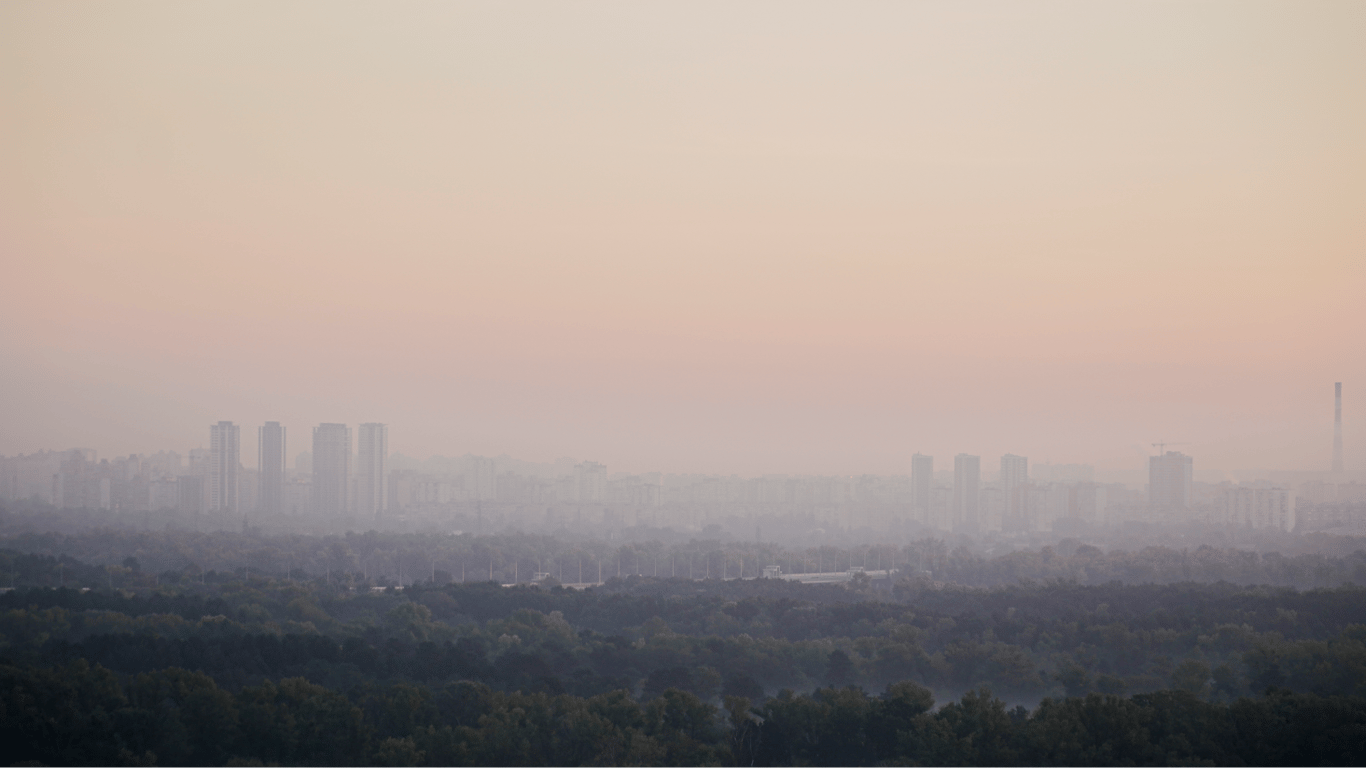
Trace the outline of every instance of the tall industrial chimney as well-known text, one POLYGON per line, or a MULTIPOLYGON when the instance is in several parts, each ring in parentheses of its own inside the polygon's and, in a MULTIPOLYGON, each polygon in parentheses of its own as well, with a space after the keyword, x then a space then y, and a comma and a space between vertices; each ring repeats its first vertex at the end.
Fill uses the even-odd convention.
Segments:
POLYGON ((1339 381, 1335 386, 1335 413, 1332 470, 1336 475, 1344 472, 1342 440, 1342 385, 1339 381))

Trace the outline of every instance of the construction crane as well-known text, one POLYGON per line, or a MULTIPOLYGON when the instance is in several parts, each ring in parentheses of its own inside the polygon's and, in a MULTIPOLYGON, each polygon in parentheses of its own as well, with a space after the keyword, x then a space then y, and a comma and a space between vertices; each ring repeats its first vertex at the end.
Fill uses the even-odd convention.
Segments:
POLYGON ((1189 445, 1189 442, 1161 442, 1150 444, 1154 447, 1159 447, 1159 455, 1165 454, 1165 447, 1169 445, 1189 445))

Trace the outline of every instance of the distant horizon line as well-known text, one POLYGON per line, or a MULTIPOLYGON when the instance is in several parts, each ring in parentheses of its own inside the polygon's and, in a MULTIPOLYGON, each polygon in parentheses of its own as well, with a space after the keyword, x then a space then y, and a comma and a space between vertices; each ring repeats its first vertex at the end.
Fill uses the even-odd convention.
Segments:
MULTIPOLYGON (((1238 476, 1238 481, 1274 480, 1273 476, 1300 476, 1299 480, 1338 478, 1342 482, 1366 481, 1366 472, 1351 470, 1246 467, 1234 469, 1196 469, 1195 474, 1207 477, 1213 474, 1238 476)), ((639 471, 615 471, 610 474, 627 476, 656 474, 668 476, 733 477, 752 479, 771 477, 886 477, 911 476, 909 464, 903 472, 861 472, 775 471, 752 473, 729 471, 673 471, 660 469, 639 471)), ((472 458, 513 461, 522 464, 552 468, 563 463, 576 465, 588 462, 602 463, 610 469, 611 465, 596 459, 562 456, 552 461, 541 461, 519 458, 507 452, 491 455, 469 452, 454 455, 432 453, 423 458, 397 450, 386 454, 387 460, 398 456, 407 461, 426 462, 434 459, 459 460, 472 458)), ((1030 467, 1068 467, 1087 468, 1099 475, 1132 475, 1140 477, 1148 471, 1143 467, 1108 467, 1082 462, 1054 462, 1045 460, 1030 462, 1030 467)), ((76 446, 61 449, 45 448, 28 453, 21 452, 12 456, 0 454, 0 459, 20 458, 48 453, 93 452, 99 461, 100 449, 87 446, 76 446)), ((117 454, 102 460, 125 458, 131 456, 146 457, 170 452, 184 457, 189 451, 210 449, 203 446, 189 449, 184 452, 163 448, 153 453, 117 454)), ((954 472, 950 465, 933 470, 937 474, 954 472)), ((998 471, 983 467, 983 477, 998 475, 998 471)), ((239 466, 256 472, 260 466, 248 466, 239 460, 239 466)), ((294 454, 295 459, 313 452, 306 450, 294 454)), ((1020 456, 1007 453, 1001 456, 1020 456)), ((980 457, 985 454, 966 454, 980 457)), ((935 454, 915 453, 922 456, 935 454)), ((373 425, 381 422, 366 422, 373 425)))

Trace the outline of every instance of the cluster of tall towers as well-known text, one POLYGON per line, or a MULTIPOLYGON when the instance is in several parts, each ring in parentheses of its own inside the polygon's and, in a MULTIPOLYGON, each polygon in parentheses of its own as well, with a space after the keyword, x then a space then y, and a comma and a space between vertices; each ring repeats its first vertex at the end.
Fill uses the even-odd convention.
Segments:
MULTIPOLYGON (((323 423, 312 430, 311 508, 315 514, 337 516, 353 513, 359 516, 381 517, 388 509, 388 443, 387 424, 361 423, 357 454, 352 454, 352 430, 347 424, 323 423)), ((222 421, 210 427, 208 482, 208 508, 215 511, 242 512, 239 501, 240 427, 229 421, 222 421)), ((266 422, 258 431, 259 494, 257 511, 269 515, 285 512, 285 485, 287 477, 286 428, 278 422, 266 422)))
MULTIPOLYGON (((980 456, 959 453, 954 459, 954 478, 953 493, 949 509, 952 528, 957 531, 974 532, 980 528, 980 507, 981 485, 980 456)), ((912 499, 913 509, 923 523, 930 524, 933 505, 934 471, 934 457, 917 453, 912 458, 912 499)), ((1023 457, 1006 456, 1006 459, 1019 459, 1021 463, 1019 473, 1023 476, 1028 476, 1023 457)), ((1006 464, 1003 458, 1003 473, 1006 464)))

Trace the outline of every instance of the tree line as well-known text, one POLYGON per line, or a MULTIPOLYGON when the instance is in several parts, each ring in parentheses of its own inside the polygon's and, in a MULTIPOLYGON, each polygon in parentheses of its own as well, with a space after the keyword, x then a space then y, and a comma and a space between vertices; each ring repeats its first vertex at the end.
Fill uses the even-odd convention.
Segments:
POLYGON ((1278 690, 1228 703, 1210 703, 1181 690, 1124 697, 1091 694, 1083 698, 1047 699, 1034 708, 1011 707, 985 690, 972 692, 935 710, 931 692, 911 682, 896 683, 874 697, 855 687, 817 689, 808 695, 785 691, 761 703, 730 695, 719 707, 685 691, 670 688, 643 702, 622 689, 587 697, 541 692, 502 692, 476 682, 458 681, 437 687, 363 684, 342 693, 296 677, 225 691, 203 673, 173 668, 124 677, 78 660, 58 668, 22 668, 0 663, 0 733, 9 759, 21 764, 104 765, 260 765, 264 764, 377 765, 980 765, 1289 764, 1360 765, 1366 758, 1366 699, 1295 694, 1278 690))
POLYGON ((524 584, 545 573, 563 583, 592 583, 634 575, 655 578, 756 578, 766 566, 778 566, 784 574, 844 572, 853 568, 924 576, 938 582, 987 587, 1014 584, 1021 580, 1068 579, 1084 584, 1214 582, 1311 588, 1366 583, 1366 549, 1341 554, 1260 552, 1204 545, 1192 548, 1148 546, 1133 551, 1101 548, 1068 538, 1053 546, 990 555, 939 538, 925 537, 903 543, 850 546, 823 545, 789 550, 772 543, 713 539, 614 542, 597 539, 571 540, 519 532, 490 536, 381 533, 375 531, 326 536, 265 536, 235 532, 147 531, 111 527, 69 534, 28 532, 12 536, 0 556, 0 586, 151 587, 163 582, 228 580, 252 574, 330 579, 353 587, 489 581, 524 584))
MULTIPOLYGON (((1070 576, 981 586, 948 582, 916 570, 879 583, 860 575, 842 584, 806 584, 784 580, 624 576, 588 589, 566 589, 554 577, 510 587, 488 579, 453 582, 436 574, 401 587, 343 578, 325 569, 151 570, 147 550, 118 551, 117 567, 12 550, 0 551, 0 561, 38 576, 55 568, 66 585, 22 585, 0 593, 0 727, 16 761, 74 764, 233 763, 519 764, 523 763, 752 764, 1251 762, 1359 763, 1360 733, 1366 732, 1366 588, 1348 583, 1308 589, 1216 582, 1089 583, 1070 576)), ((1095 558, 1079 546, 1063 560, 1095 558)))
POLYGON ((1209 700, 1227 701, 1273 687, 1329 695, 1366 695, 1366 590, 1355 586, 1305 591, 1228 585, 1082 585, 1060 581, 981 590, 902 580, 889 595, 856 585, 810 585, 774 580, 696 582, 631 578, 588 590, 481 583, 351 592, 332 584, 254 577, 234 582, 144 591, 49 589, 16 590, 0 596, 0 657, 25 665, 57 665, 83 658, 120 673, 136 674, 172 664, 202 671, 229 689, 261 679, 302 675, 335 688, 368 678, 430 684, 470 678, 508 691, 528 687, 587 695, 617 688, 640 692, 676 686, 714 702, 727 692, 757 698, 785 689, 857 685, 873 690, 910 679, 946 700, 986 685, 1012 703, 1034 704, 1044 697, 1142 693, 1177 687, 1209 700))

